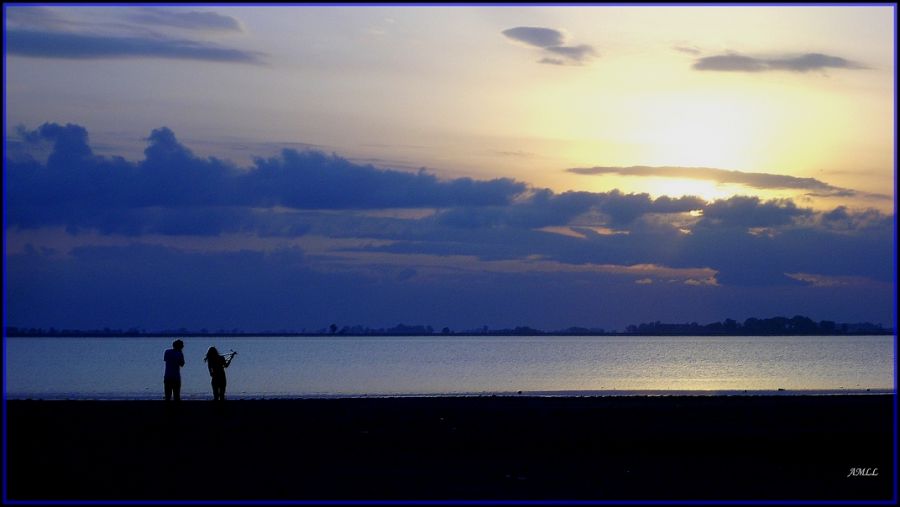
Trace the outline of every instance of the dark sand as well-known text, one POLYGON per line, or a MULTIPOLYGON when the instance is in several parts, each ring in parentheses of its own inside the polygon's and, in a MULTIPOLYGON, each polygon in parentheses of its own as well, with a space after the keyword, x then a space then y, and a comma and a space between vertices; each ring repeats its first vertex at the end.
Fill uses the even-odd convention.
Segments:
POLYGON ((196 499, 371 500, 438 499, 463 500, 533 499, 538 500, 691 500, 890 500, 894 494, 893 395, 862 396, 594 397, 570 398, 496 397, 270 400, 186 401, 173 408, 160 401, 8 401, 8 498, 12 500, 187 500, 196 499), (877 468, 877 477, 847 477, 851 468, 877 468))

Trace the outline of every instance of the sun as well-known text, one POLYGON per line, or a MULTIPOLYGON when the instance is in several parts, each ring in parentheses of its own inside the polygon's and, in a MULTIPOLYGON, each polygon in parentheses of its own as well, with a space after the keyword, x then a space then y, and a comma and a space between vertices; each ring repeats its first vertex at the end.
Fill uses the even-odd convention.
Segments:
POLYGON ((722 169, 752 170, 757 158, 756 151, 759 147, 760 134, 758 130, 755 111, 746 104, 727 97, 706 97, 689 95, 676 100, 652 105, 653 114, 648 114, 648 120, 640 135, 649 160, 641 165, 656 165, 690 167, 708 167, 722 169))
POLYGON ((645 192, 652 197, 667 196, 675 198, 686 196, 695 196, 709 202, 730 197, 737 193, 731 188, 726 188, 711 181, 681 178, 648 177, 650 178, 633 178, 641 192, 645 192))

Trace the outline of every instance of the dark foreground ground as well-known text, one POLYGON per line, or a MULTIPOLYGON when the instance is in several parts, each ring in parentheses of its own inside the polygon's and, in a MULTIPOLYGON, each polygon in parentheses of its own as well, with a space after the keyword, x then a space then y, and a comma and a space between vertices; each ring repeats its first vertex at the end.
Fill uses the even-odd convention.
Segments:
POLYGON ((8 401, 8 500, 184 500, 199 499, 370 500, 439 499, 462 500, 610 500, 621 499, 890 500, 893 496, 893 397, 886 395, 862 396, 596 397, 568 398, 499 397, 283 400, 186 401, 173 408, 160 401, 8 401), (848 476, 852 468, 875 469, 876 476, 848 476))

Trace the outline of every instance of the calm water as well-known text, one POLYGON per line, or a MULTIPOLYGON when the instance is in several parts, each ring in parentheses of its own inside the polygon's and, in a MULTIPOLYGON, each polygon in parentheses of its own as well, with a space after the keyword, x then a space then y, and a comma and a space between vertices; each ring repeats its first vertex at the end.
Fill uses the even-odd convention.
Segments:
MULTIPOLYGON (((186 364, 182 372, 183 398, 211 398, 209 378, 203 357, 210 344, 222 351, 233 349, 240 352, 227 372, 230 398, 325 396, 514 393, 518 391, 542 394, 588 391, 597 394, 643 391, 670 393, 680 391, 728 392, 737 391, 813 390, 829 392, 894 391, 894 336, 828 337, 502 337, 184 338, 186 364)), ((6 340, 6 391, 9 398, 131 398, 158 399, 162 397, 163 351, 171 346, 172 338, 10 338, 6 340)))

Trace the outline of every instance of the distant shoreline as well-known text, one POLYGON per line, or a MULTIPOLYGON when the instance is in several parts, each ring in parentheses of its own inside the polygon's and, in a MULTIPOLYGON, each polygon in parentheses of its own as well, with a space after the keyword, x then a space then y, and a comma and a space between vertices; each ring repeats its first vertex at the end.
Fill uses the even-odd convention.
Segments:
POLYGON ((627 326, 623 331, 592 327, 573 326, 549 331, 525 325, 496 329, 485 326, 475 328, 454 330, 449 327, 437 328, 430 325, 401 323, 391 327, 372 327, 360 325, 342 326, 336 324, 312 330, 306 328, 257 331, 247 331, 237 327, 212 329, 206 327, 191 329, 184 327, 152 330, 148 331, 139 327, 115 328, 74 329, 70 328, 10 326, 4 327, 5 337, 162 337, 173 336, 196 337, 217 336, 230 337, 352 337, 441 336, 445 337, 538 336, 608 336, 618 337, 641 336, 855 336, 895 335, 894 329, 870 322, 841 323, 829 320, 815 321, 807 317, 797 315, 793 317, 749 318, 741 322, 732 319, 700 325, 696 322, 682 323, 665 323, 658 321, 627 326))
POLYGON ((895 335, 894 329, 870 322, 839 322, 828 320, 815 321, 801 314, 793 317, 747 318, 742 323, 730 318, 702 325, 696 322, 682 323, 665 323, 658 321, 627 326, 624 331, 593 327, 572 326, 549 331, 525 325, 496 329, 485 326, 475 328, 454 330, 449 327, 437 328, 430 325, 401 323, 391 327, 376 328, 360 325, 340 326, 336 323, 310 331, 306 328, 258 331, 247 331, 237 327, 219 329, 212 331, 208 328, 192 329, 181 327, 150 331, 134 326, 125 329, 107 327, 91 329, 74 329, 70 328, 10 326, 4 327, 5 337, 165 337, 172 336, 197 337, 215 336, 230 337, 352 337, 441 336, 445 337, 504 336, 608 336, 618 337, 641 336, 867 336, 895 335))

